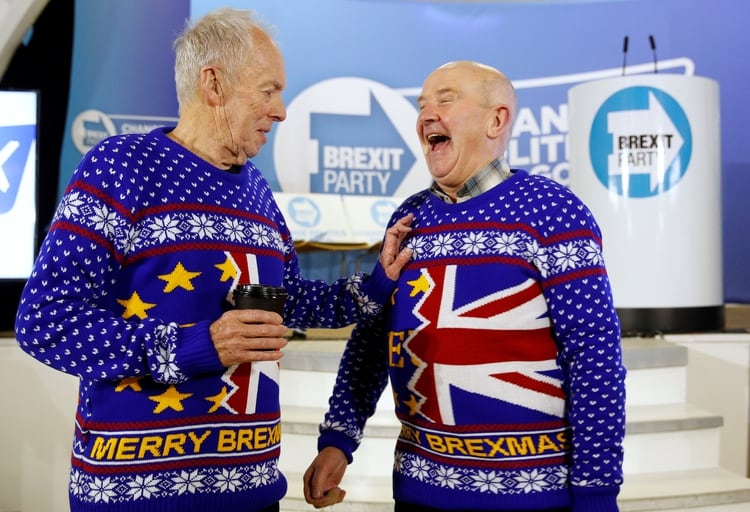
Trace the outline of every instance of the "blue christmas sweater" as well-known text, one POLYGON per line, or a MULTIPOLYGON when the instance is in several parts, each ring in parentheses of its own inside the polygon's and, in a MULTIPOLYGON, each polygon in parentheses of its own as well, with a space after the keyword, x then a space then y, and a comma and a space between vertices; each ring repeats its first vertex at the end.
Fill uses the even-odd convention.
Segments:
POLYGON ((411 196, 397 209, 392 220, 411 212, 416 217, 407 244, 415 251, 382 314, 359 323, 347 343, 319 437, 318 447, 337 446, 350 458, 361 442, 364 428, 390 378, 396 415, 402 426, 395 447, 393 490, 395 500, 448 510, 531 510, 570 506, 574 512, 617 512, 616 500, 622 480, 623 443, 625 428, 625 369, 622 362, 620 328, 603 259, 600 230, 588 208, 568 190, 553 180, 519 170, 486 193, 457 204, 446 203, 427 190, 411 196))
POLYGON ((125 135, 108 138, 91 149, 76 169, 60 203, 21 298, 16 320, 16 335, 21 348, 40 362, 80 378, 69 492, 73 511, 253 511, 279 501, 286 493, 287 482, 277 467, 280 449, 279 362, 261 362, 224 368, 210 339, 209 327, 230 305, 231 292, 238 283, 260 283, 284 287, 289 295, 284 315, 288 327, 340 327, 377 312, 395 286, 377 263, 371 276, 360 274, 331 283, 303 279, 290 233, 266 180, 250 161, 237 174, 217 169, 168 138, 164 127, 145 135, 125 135))

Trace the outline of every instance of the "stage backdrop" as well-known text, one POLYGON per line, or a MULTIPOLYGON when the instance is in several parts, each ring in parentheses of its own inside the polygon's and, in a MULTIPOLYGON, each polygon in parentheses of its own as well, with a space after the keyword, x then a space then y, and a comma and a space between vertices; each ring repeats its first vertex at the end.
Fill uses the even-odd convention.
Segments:
POLYGON ((568 168, 568 88, 590 80, 637 73, 673 73, 709 77, 720 84, 723 290, 726 302, 750 303, 750 197, 750 158, 745 135, 750 111, 746 91, 750 70, 742 56, 750 53, 746 23, 750 16, 750 3, 733 0, 582 0, 539 2, 469 2, 373 0, 190 0, 109 2, 77 0, 74 51, 69 114, 61 164, 60 194, 82 154, 103 137, 117 133, 140 132, 175 121, 177 113, 173 79, 171 41, 186 19, 225 5, 256 10, 274 25, 287 63, 288 87, 284 94, 289 118, 275 129, 262 154, 254 159, 278 192, 356 195, 404 196, 428 184, 429 178, 415 135, 416 97, 427 73, 448 60, 473 59, 492 64, 508 74, 518 89, 520 108, 508 156, 512 166, 547 175, 567 185, 576 169, 568 168))

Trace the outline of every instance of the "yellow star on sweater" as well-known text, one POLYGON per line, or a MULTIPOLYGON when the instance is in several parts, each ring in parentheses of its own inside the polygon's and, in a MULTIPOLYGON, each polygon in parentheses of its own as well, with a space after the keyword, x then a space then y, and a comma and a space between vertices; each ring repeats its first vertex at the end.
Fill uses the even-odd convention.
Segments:
POLYGON ((157 402, 158 405, 154 408, 153 413, 156 414, 160 413, 169 408, 178 411, 183 411, 182 400, 186 399, 193 395, 192 393, 182 393, 178 392, 175 386, 171 385, 166 391, 159 395, 149 397, 150 400, 157 402))
POLYGON ((178 262, 172 272, 168 274, 159 275, 158 278, 167 282, 163 290, 166 294, 179 287, 189 291, 193 290, 194 287, 191 281, 192 279, 201 275, 201 272, 190 272, 183 266, 181 262, 178 262))
POLYGON ((214 265, 218 269, 222 271, 222 276, 220 277, 221 283, 235 278, 237 274, 237 269, 229 255, 227 257, 223 263, 214 265))
POLYGON ((408 401, 404 401, 403 403, 409 407, 409 414, 413 416, 414 415, 416 415, 419 409, 419 404, 415 396, 411 395, 408 401))
POLYGON ((125 310, 122 314, 122 318, 127 319, 136 316, 142 320, 148 317, 146 311, 156 306, 156 304, 143 302, 137 292, 134 292, 129 299, 117 299, 117 302, 125 308, 125 310))
POLYGON ((430 287, 430 283, 424 274, 421 274, 419 278, 411 281, 407 281, 407 285, 408 284, 412 286, 412 291, 410 292, 410 296, 413 297, 417 295, 420 292, 426 293, 430 287))
POLYGON ((120 380, 118 384, 115 389, 116 392, 120 392, 128 388, 138 392, 142 391, 142 389, 139 381, 140 381, 142 377, 128 377, 120 380))
POLYGON ((221 390, 218 394, 204 398, 213 404, 207 412, 212 413, 219 409, 228 394, 226 386, 223 386, 221 390))

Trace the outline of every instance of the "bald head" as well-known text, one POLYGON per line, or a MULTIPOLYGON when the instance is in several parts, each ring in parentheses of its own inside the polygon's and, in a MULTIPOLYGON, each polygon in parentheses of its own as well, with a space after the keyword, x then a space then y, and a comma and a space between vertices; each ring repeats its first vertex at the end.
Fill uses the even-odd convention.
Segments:
POLYGON ((493 67, 476 61, 463 60, 449 62, 442 65, 429 75, 428 79, 434 75, 453 76, 475 86, 479 91, 480 97, 486 101, 485 106, 490 106, 500 104, 506 104, 510 112, 512 122, 515 118, 517 107, 517 100, 515 90, 511 82, 504 73, 493 67))

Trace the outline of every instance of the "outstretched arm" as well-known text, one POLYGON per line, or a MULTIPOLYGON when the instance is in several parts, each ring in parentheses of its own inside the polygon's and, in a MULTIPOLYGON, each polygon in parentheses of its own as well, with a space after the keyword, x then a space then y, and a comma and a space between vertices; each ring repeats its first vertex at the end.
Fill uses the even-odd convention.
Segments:
POLYGON ((353 453, 357 448, 362 438, 367 419, 374 413, 378 402, 388 382, 387 353, 387 340, 384 334, 384 322, 381 314, 358 323, 347 343, 341 358, 334 388, 329 399, 329 408, 320 427, 320 435, 318 439, 318 453, 303 476, 303 488, 306 501, 318 508, 341 502, 344 498, 345 492, 339 486, 348 465, 353 459, 353 453))
POLYGON ((284 320, 287 327, 343 327, 378 313, 391 295, 402 270, 410 261, 413 250, 402 246, 412 229, 410 225, 415 215, 410 213, 393 222, 384 235, 378 260, 369 274, 358 272, 350 276, 340 278, 332 283, 322 280, 307 279, 302 276, 293 243, 288 239, 290 258, 286 265, 287 270, 284 280, 284 286, 287 290, 288 298, 285 308, 284 320))

